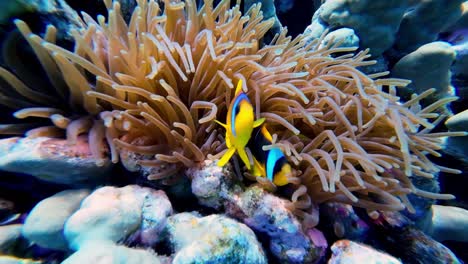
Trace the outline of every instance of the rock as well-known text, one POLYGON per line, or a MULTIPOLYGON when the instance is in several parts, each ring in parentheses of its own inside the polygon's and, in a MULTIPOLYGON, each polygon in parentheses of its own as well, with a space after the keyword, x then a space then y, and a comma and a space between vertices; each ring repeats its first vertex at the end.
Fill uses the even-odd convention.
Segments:
POLYGON ((381 55, 372 59, 375 61, 375 64, 366 65, 358 67, 359 70, 369 75, 372 74, 376 73, 380 73, 385 72, 389 70, 389 66, 388 65, 389 63, 385 57, 381 55))
POLYGON ((59 250, 67 250, 68 248, 67 242, 63 234, 64 224, 73 213, 79 208, 82 201, 89 193, 90 190, 82 189, 80 190, 69 190, 63 191, 43 200, 36 205, 27 217, 22 229, 22 233, 24 237, 42 247, 59 250))
POLYGON ((11 201, 1 198, 0 199, 0 225, 3 224, 7 224, 9 223, 11 218, 15 216, 14 209, 14 203, 11 201))
POLYGON ((275 1, 274 2, 275 6, 278 10, 278 12, 283 13, 285 13, 292 9, 292 8, 294 5, 295 0, 277 0, 275 1))
POLYGON ((164 258, 158 257, 155 253, 150 250, 128 248, 128 247, 117 245, 110 243, 90 243, 79 250, 63 261, 62 264, 80 264, 84 263, 103 264, 154 264, 167 263, 164 258))
POLYGON ((448 240, 464 242, 468 242, 468 210, 461 208, 449 206, 433 205, 430 213, 425 224, 421 227, 424 232, 432 237, 438 241, 442 242, 448 240))
POLYGON ((10 253, 11 249, 15 244, 17 241, 21 236, 21 231, 22 225, 20 224, 16 224, 12 225, 0 226, 0 254, 6 254, 10 253))
MULTIPOLYGON (((312 41, 315 39, 319 38, 327 29, 327 24, 321 20, 320 19, 313 19, 310 25, 306 27, 305 31, 304 29, 304 34, 306 38, 305 46, 306 46, 312 41)), ((317 13, 313 16, 316 17, 317 13)))
POLYGON ((90 242, 112 243, 122 241, 131 235, 135 235, 142 239, 143 244, 151 245, 159 240, 158 234, 165 224, 167 215, 172 214, 172 207, 166 195, 163 191, 158 191, 148 188, 135 185, 130 185, 121 188, 109 187, 103 187, 96 190, 83 201, 79 210, 71 216, 65 225, 64 233, 71 249, 77 250, 84 246, 90 242))
POLYGON ((19 258, 12 256, 0 256, 0 264, 40 264, 44 262, 40 261, 36 261, 31 259, 25 259, 19 258))
POLYGON ((468 165, 468 136, 463 136, 465 137, 449 137, 445 139, 444 146, 444 153, 448 154, 455 157, 459 160, 466 166, 468 165))
POLYGON ((0 7, 2 11, 0 14, 0 24, 4 25, 8 22, 11 17, 16 16, 27 11, 28 7, 26 3, 24 1, 16 0, 13 0, 9 1, 1 1, 0 3, 0 7))
POLYGON ((191 263, 250 263, 254 264, 267 263, 267 260, 261 246, 252 230, 243 224, 221 215, 211 215, 204 217, 200 217, 195 214, 185 213, 181 213, 170 217, 166 228, 170 242, 176 253, 175 254, 172 263, 176 264, 191 263))
POLYGON ((455 52, 450 44, 445 42, 433 42, 422 46, 413 52, 405 56, 396 63, 392 70, 392 75, 399 78, 408 79, 413 82, 406 87, 399 89, 399 92, 404 98, 409 99, 411 94, 415 93, 419 94, 430 88, 435 88, 436 92, 422 101, 425 106, 442 98, 453 94, 454 89, 451 85, 451 73, 450 68, 455 59, 455 52))
POLYGON ((462 16, 462 4, 465 0, 452 0, 448 1, 444 0, 428 0, 424 1, 418 1, 417 5, 410 9, 405 13, 398 32, 396 44, 396 48, 401 51, 407 52, 411 52, 417 49, 424 44, 435 41, 440 33, 456 22, 462 16))
POLYGON ((322 259, 326 254, 328 249, 328 243, 324 235, 321 231, 316 228, 309 228, 305 232, 317 249, 318 255, 318 259, 322 259))
POLYGON ((463 41, 464 42, 460 43, 452 42, 453 46, 454 51, 455 50, 456 54, 456 58, 454 63, 451 68, 453 73, 454 77, 465 80, 465 83, 468 76, 468 41, 466 38, 468 38, 468 31, 466 30, 461 33, 463 35, 460 37, 465 38, 463 41))
POLYGON ((390 254, 400 259, 404 263, 414 263, 414 259, 421 263, 431 263, 435 264, 456 263, 461 263, 451 250, 442 244, 438 242, 413 225, 412 221, 407 218, 398 212, 379 212, 378 218, 367 221, 371 228, 378 244, 384 248, 390 254))
POLYGON ((362 0, 358 1, 350 0, 337 0, 333 1, 327 1, 322 4, 313 17, 311 26, 315 29, 309 29, 313 32, 319 32, 324 25, 331 30, 344 27, 353 29, 360 40, 361 48, 370 48, 370 52, 373 56, 377 57, 392 46, 395 41, 395 37, 404 13, 409 5, 407 0, 376 1, 370 0, 362 0))
POLYGON ((36 17, 36 24, 39 19, 43 27, 46 25, 51 24, 57 28, 58 36, 59 40, 67 39, 71 40, 70 29, 79 29, 83 26, 80 17, 77 12, 70 7, 65 0, 12 0, 10 1, 2 1, 0 5, 2 12, 0 15, 0 24, 6 23, 12 20, 12 18, 28 14, 27 19, 31 19, 32 17, 36 17))
POLYGON ((348 240, 339 240, 332 245, 331 249, 332 253, 332 257, 329 259, 328 264, 338 264, 342 263, 351 264, 358 264, 362 263, 375 264, 401 264, 402 262, 395 258, 387 254, 378 251, 369 246, 348 240))
POLYGON ((39 179, 55 183, 74 185, 94 185, 102 181, 108 174, 112 165, 108 159, 103 166, 96 165, 96 160, 92 157, 86 137, 80 137, 76 144, 70 145, 65 139, 55 139, 42 137, 36 138, 22 138, 14 137, 0 140, 0 169, 7 171, 19 173, 29 174, 39 179))
POLYGON ((453 116, 448 119, 445 123, 445 124, 449 130, 450 131, 464 131, 468 132, 468 110, 466 110, 453 116))
POLYGON ((328 44, 332 41, 333 45, 334 44, 341 41, 343 42, 337 47, 359 47, 359 39, 356 35, 353 29, 347 28, 341 28, 336 30, 335 30, 328 33, 325 37, 321 45, 324 46, 328 44))
POLYGON ((239 180, 230 170, 229 165, 221 168, 211 161, 205 161, 204 167, 198 168, 193 168, 186 171, 187 176, 192 179, 192 191, 202 205, 219 209, 223 207, 227 215, 243 222, 255 231, 263 233, 267 236, 270 242, 270 248, 274 256, 282 263, 294 263, 313 262, 319 259, 322 254, 322 245, 318 246, 314 245, 310 237, 303 232, 301 224, 291 211, 290 208, 291 202, 271 194, 259 187, 253 186, 246 189, 241 184, 239 180))
POLYGON ((455 23, 445 30, 445 32, 453 32, 459 30, 466 30, 467 27, 468 29, 468 3, 467 1, 463 1, 461 9, 462 9, 462 13, 461 16, 455 23))
POLYGON ((272 18, 274 19, 274 23, 270 30, 272 36, 277 33, 280 33, 282 27, 281 23, 276 14, 276 10, 274 0, 246 0, 242 3, 244 3, 244 8, 243 13, 247 13, 247 12, 251 7, 252 5, 261 3, 261 9, 263 13, 263 19, 266 20, 272 18))
MULTIPOLYGON (((450 137, 446 138, 444 146, 444 152, 456 157, 460 160, 466 164, 468 164, 468 136, 462 137, 450 137)), ((461 131, 468 132, 468 110, 466 110, 453 116, 446 121, 445 124, 450 131, 461 131)))

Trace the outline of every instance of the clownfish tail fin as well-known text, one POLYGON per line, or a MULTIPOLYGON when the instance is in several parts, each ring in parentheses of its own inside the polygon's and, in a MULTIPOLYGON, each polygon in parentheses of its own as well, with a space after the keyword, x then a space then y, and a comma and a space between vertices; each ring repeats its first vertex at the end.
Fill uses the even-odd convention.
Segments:
POLYGON ((224 152, 224 154, 218 162, 217 164, 219 167, 223 167, 230 159, 232 157, 236 150, 233 146, 232 148, 229 148, 225 154, 224 152))
POLYGON ((255 120, 253 124, 253 126, 254 128, 259 126, 263 124, 265 122, 265 118, 258 118, 260 119, 255 120))

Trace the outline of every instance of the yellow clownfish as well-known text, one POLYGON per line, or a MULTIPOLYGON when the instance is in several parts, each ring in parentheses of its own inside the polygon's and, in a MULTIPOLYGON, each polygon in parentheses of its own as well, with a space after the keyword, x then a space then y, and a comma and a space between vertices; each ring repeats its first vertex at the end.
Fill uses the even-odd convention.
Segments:
POLYGON ((277 147, 267 150, 262 149, 263 146, 272 144, 272 137, 265 125, 254 129, 252 138, 250 140, 247 145, 252 153, 254 160, 254 167, 252 171, 252 175, 258 177, 265 177, 277 186, 283 186, 289 183, 288 181, 288 177, 292 172, 291 167, 282 151, 277 147))
POLYGON ((236 151, 249 170, 252 168, 247 154, 245 148, 252 134, 253 128, 261 125, 265 120, 263 117, 254 121, 254 112, 252 104, 247 96, 242 90, 242 80, 239 80, 235 93, 235 96, 228 109, 226 124, 224 124, 216 120, 215 121, 226 129, 226 134, 225 139, 228 150, 221 158, 218 162, 218 166, 224 166, 230 159, 236 151))

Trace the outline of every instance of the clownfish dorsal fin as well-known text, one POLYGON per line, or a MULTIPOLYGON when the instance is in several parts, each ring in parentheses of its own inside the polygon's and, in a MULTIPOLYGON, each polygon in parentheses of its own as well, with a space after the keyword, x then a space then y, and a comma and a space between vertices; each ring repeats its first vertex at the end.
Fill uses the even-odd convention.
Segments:
POLYGON ((255 120, 253 124, 254 129, 255 128, 260 126, 261 125, 265 122, 265 118, 260 118, 256 120, 255 120))
POLYGON ((214 120, 215 122, 227 129, 227 124, 225 124, 217 120, 214 120))
POLYGON ((238 95, 241 91, 242 93, 242 83, 243 85, 242 79, 239 79, 235 92, 235 95, 238 95))

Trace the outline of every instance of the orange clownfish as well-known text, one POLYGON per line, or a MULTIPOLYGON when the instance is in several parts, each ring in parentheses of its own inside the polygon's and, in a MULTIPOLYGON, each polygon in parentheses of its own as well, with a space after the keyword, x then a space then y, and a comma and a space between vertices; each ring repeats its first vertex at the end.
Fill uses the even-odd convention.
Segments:
POLYGON ((253 135, 247 145, 252 153, 254 161, 254 167, 252 171, 252 175, 258 177, 265 177, 277 186, 283 186, 289 183, 288 180, 288 176, 291 175, 292 171, 291 167, 282 151, 277 147, 267 150, 262 149, 263 146, 272 144, 272 137, 264 124, 263 126, 253 129, 253 135))
POLYGON ((218 166, 224 166, 230 159, 236 151, 249 170, 252 168, 247 154, 245 148, 252 134, 253 129, 261 125, 265 120, 263 117, 254 121, 254 112, 253 107, 248 97, 242 90, 242 80, 239 80, 236 88, 235 95, 229 106, 226 121, 226 125, 216 120, 215 121, 226 129, 226 134, 225 138, 228 149, 218 162, 218 166))

